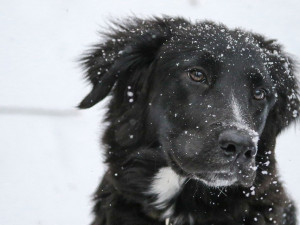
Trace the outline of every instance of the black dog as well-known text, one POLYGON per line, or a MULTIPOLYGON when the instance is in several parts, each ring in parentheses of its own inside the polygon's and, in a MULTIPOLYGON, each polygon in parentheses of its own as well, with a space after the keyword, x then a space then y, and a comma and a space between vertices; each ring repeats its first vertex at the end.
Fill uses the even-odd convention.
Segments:
POLYGON ((273 40, 267 40, 262 36, 237 29, 232 31, 223 25, 206 22, 192 23, 184 19, 164 17, 145 20, 135 18, 113 24, 111 31, 105 34, 106 42, 97 46, 82 59, 86 69, 87 77, 93 85, 92 92, 80 103, 79 108, 88 108, 94 105, 110 94, 112 95, 106 120, 109 124, 103 139, 106 149, 106 161, 108 169, 95 195, 95 219, 92 225, 199 225, 284 224, 291 225, 296 224, 295 206, 287 196, 277 175, 274 153, 275 141, 278 134, 299 116, 299 102, 298 89, 292 61, 273 40))

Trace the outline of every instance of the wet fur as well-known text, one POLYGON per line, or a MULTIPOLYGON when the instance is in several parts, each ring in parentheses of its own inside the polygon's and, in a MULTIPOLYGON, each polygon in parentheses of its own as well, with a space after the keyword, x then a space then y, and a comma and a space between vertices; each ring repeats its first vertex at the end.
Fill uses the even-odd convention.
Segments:
MULTIPOLYGON (((80 103, 79 108, 89 108, 107 96, 112 95, 105 121, 110 122, 103 137, 106 161, 108 168, 95 194, 94 220, 92 225, 165 225, 164 209, 157 209, 153 203, 158 196, 147 193, 159 169, 170 165, 161 146, 159 134, 156 129, 154 118, 149 119, 149 112, 151 100, 149 96, 154 96, 155 77, 160 75, 151 73, 156 69, 158 58, 157 54, 164 43, 179 35, 184 38, 183 43, 189 44, 191 40, 187 32, 181 32, 181 27, 190 27, 195 26, 191 22, 181 18, 170 18, 166 17, 145 20, 134 18, 113 23, 108 32, 104 34, 105 40, 85 55, 82 61, 86 70, 87 78, 93 85, 93 91, 80 103)), ((258 144, 258 152, 256 161, 259 166, 254 184, 255 190, 238 186, 223 188, 211 188, 200 182, 192 179, 186 181, 179 193, 167 203, 168 207, 174 205, 170 220, 175 224, 187 225, 192 224, 207 225, 211 224, 218 225, 281 224, 292 225, 296 224, 296 216, 294 204, 287 196, 277 175, 274 152, 277 135, 285 128, 296 120, 295 112, 299 112, 299 100, 297 96, 298 87, 294 75, 294 67, 292 61, 273 40, 268 40, 259 35, 247 32, 264 51, 278 52, 278 56, 273 56, 272 60, 277 62, 271 68, 272 78, 275 82, 278 99, 269 114, 258 144), (283 66, 287 59, 289 69, 283 66), (267 171, 268 176, 263 175, 260 171, 267 171), (284 68, 291 71, 288 77, 284 68), (269 166, 264 163, 270 161, 269 166)), ((207 22, 199 22, 199 26, 209 25, 228 30, 224 25, 207 22)), ((166 57, 173 57, 166 52, 166 57)), ((179 50, 182 46, 176 46, 179 50)), ((178 93, 179 96, 185 93, 178 93)))

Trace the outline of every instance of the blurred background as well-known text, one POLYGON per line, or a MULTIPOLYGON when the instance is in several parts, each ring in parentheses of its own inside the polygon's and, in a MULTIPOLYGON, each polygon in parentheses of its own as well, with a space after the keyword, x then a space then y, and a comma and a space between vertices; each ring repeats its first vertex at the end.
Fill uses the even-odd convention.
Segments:
MULTIPOLYGON (((104 28, 110 18, 119 18, 135 15, 142 17, 165 14, 175 16, 180 15, 195 20, 209 19, 224 23, 231 28, 240 27, 260 33, 272 38, 278 39, 293 56, 300 59, 300 1, 296 0, 156 0, 149 1, 135 0, 80 0, 51 0, 46 1, 34 0, 21 1, 11 0, 0 0, 0 155, 0 224, 7 225, 82 225, 91 223, 91 197, 105 169, 102 163, 102 152, 100 138, 105 125, 101 122, 105 111, 105 102, 100 103, 93 108, 85 111, 79 111, 75 107, 88 92, 90 87, 83 79, 82 71, 76 60, 90 45, 99 41, 98 31, 104 28)), ((277 146, 277 157, 281 176, 290 194, 300 207, 300 129, 292 126, 280 136, 277 146)))

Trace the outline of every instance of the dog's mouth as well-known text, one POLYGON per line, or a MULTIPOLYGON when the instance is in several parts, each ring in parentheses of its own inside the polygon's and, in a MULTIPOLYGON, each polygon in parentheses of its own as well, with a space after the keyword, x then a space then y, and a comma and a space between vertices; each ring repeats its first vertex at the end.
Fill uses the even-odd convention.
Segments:
POLYGON ((254 161, 246 166, 242 166, 238 164, 232 165, 229 168, 227 165, 226 169, 214 170, 215 171, 209 170, 205 171, 189 172, 184 169, 184 165, 180 165, 174 158, 172 154, 168 154, 169 162, 173 170, 181 176, 185 177, 188 179, 193 179, 198 181, 208 186, 213 187, 220 187, 237 186, 239 185, 245 187, 250 187, 253 185, 256 175, 256 167, 254 161))

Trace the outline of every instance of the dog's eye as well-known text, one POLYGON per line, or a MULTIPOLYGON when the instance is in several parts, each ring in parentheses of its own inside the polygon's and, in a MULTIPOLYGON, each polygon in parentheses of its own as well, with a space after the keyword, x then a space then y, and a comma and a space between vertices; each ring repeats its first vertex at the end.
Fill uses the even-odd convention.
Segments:
POLYGON ((258 100, 262 100, 265 99, 266 95, 266 90, 264 89, 256 89, 254 92, 254 99, 258 100))
POLYGON ((206 73, 202 70, 197 68, 196 68, 189 70, 187 73, 187 74, 189 77, 191 79, 196 82, 206 83, 207 81, 206 73))

